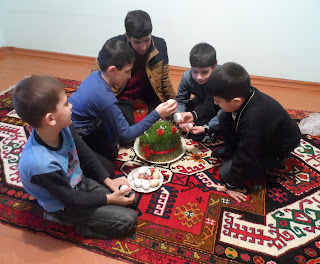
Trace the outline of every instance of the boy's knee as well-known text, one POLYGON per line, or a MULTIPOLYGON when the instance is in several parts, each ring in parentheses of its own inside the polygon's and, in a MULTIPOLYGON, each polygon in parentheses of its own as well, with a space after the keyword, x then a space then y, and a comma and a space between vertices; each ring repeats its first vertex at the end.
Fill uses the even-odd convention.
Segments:
POLYGON ((220 166, 219 170, 220 178, 225 181, 228 182, 228 180, 229 180, 227 176, 229 173, 231 169, 232 163, 232 159, 226 161, 220 166))
POLYGON ((132 235, 135 229, 136 222, 137 218, 137 213, 135 210, 131 209, 132 210, 127 210, 125 214, 123 216, 122 214, 121 225, 118 229, 117 232, 119 236, 128 236, 132 235))

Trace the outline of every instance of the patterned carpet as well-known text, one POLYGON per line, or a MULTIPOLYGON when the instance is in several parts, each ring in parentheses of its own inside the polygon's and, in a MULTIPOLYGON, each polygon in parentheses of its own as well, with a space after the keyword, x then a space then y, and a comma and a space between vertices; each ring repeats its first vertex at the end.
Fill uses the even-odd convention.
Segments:
MULTIPOLYGON (((132 263, 162 263, 167 264, 190 263, 250 263, 263 264, 320 263, 320 137, 304 136, 300 144, 286 161, 283 169, 269 172, 267 182, 265 175, 251 182, 252 192, 249 201, 239 203, 214 190, 212 182, 219 182, 218 168, 223 160, 211 158, 210 151, 223 143, 219 141, 210 147, 188 140, 186 141, 187 151, 182 159, 174 163, 157 166, 164 176, 164 184, 158 191, 148 194, 139 194, 139 216, 135 235, 122 240, 109 240, 87 239, 76 235, 74 228, 47 221, 42 218, 43 211, 36 201, 23 190, 19 177, 18 168, 19 157, 30 133, 30 127, 19 119, 13 109, 10 91, 0 96, 0 147, 1 151, 0 176, 0 219, 2 223, 36 232, 41 232, 49 236, 75 244, 81 247, 132 263)), ((117 161, 117 175, 126 175, 133 169, 142 165, 149 165, 137 157, 131 147, 120 151, 117 161)), ((79 82, 70 80, 60 79, 67 86, 66 90, 69 95, 77 88, 79 82)), ((294 118, 301 119, 308 114, 302 111, 287 110, 294 118)), ((137 110, 140 119, 146 112, 137 110)))

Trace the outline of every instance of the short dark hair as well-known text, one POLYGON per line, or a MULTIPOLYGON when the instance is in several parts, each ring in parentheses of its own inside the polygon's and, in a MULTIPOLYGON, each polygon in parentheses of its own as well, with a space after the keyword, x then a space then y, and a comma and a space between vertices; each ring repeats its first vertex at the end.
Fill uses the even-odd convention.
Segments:
POLYGON ((250 94, 251 88, 251 84, 250 77, 246 70, 242 66, 238 64, 233 62, 229 62, 224 64, 213 73, 209 78, 207 82, 208 92, 213 96, 219 96, 227 101, 231 101, 233 99, 237 97, 248 98, 250 94))
POLYGON ((216 55, 216 51, 214 47, 209 44, 205 43, 200 43, 196 45, 191 49, 189 58, 191 67, 198 67, 202 68, 209 67, 213 67, 215 66, 217 62, 216 55))
POLYGON ((49 112, 54 112, 59 101, 61 92, 65 92, 64 91, 65 86, 61 82, 54 78, 49 76, 44 76, 40 75, 38 76, 34 76, 28 77, 20 81, 15 87, 13 91, 13 104, 15 109, 17 113, 21 118, 23 120, 33 127, 36 128, 40 127, 42 118, 49 112))
POLYGON ((125 21, 125 27, 128 37, 131 37, 139 39, 148 36, 152 31, 152 23, 149 14, 144 11, 140 10, 136 10, 132 11, 129 11, 126 16, 125 21))
POLYGON ((118 70, 122 70, 123 67, 128 64, 134 63, 135 59, 135 55, 134 52, 130 46, 126 43, 120 40, 114 39, 115 38, 112 39, 107 41, 99 53, 98 57, 98 61, 100 68, 102 72, 105 72, 109 66, 115 66, 118 70))

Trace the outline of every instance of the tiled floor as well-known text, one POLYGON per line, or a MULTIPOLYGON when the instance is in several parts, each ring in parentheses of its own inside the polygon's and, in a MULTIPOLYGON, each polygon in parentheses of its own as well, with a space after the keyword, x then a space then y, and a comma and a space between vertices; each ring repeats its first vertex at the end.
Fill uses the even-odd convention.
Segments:
MULTIPOLYGON (((35 264, 39 263, 44 264, 55 264, 59 263, 72 264, 99 264, 106 263, 110 264, 123 262, 105 257, 105 256, 79 248, 71 244, 36 233, 37 234, 0 224, 0 264, 35 264)), ((41 74, 77 80, 82 80, 90 73, 91 65, 79 62, 72 62, 28 56, 18 55, 11 53, 0 57, 0 91, 6 90, 10 86, 16 83, 24 77, 33 74, 41 74)), ((261 85, 260 89, 275 98, 286 108, 290 108, 320 112, 320 91, 281 88, 277 87, 265 87, 261 85)), ((174 87, 177 88, 181 76, 173 73, 171 77, 174 87)))

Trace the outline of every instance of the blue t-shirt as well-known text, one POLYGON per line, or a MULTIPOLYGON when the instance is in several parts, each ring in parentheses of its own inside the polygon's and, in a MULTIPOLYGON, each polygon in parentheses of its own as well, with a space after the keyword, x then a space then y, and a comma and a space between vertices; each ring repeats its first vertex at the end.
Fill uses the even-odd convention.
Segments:
POLYGON ((38 200, 39 204, 48 212, 54 212, 60 210, 65 207, 62 202, 52 195, 47 189, 40 185, 32 183, 32 177, 36 175, 40 175, 58 172, 64 180, 68 182, 73 189, 82 179, 83 175, 82 169, 81 169, 76 147, 69 127, 68 127, 61 130, 60 134, 63 143, 60 149, 51 149, 40 144, 36 139, 35 130, 33 130, 23 150, 19 163, 19 176, 25 190, 31 195, 38 200))

